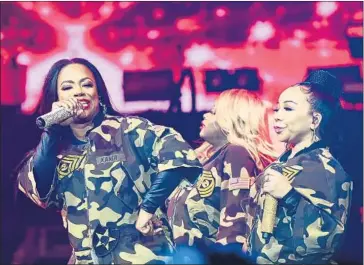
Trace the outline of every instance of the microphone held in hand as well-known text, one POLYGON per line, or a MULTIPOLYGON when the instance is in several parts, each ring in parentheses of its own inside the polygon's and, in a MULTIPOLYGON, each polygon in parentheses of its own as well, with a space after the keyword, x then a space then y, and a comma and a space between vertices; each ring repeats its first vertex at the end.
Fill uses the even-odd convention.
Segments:
POLYGON ((262 226, 261 227, 262 235, 263 239, 265 239, 266 243, 268 243, 270 239, 271 235, 272 236, 275 223, 277 209, 278 203, 277 199, 267 193, 265 197, 263 208, 262 226))
POLYGON ((72 111, 61 107, 43 115, 38 117, 36 121, 37 126, 41 129, 45 129, 50 127, 55 124, 58 124, 67 119, 75 115, 75 112, 72 111))

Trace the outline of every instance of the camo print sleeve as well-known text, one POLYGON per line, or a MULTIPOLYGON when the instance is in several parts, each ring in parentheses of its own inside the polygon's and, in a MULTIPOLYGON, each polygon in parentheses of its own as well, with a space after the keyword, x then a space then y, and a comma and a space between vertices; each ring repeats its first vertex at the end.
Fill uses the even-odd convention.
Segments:
POLYGON ((62 201, 58 199, 58 195, 54 191, 56 177, 53 178, 53 183, 47 195, 43 198, 39 195, 34 175, 33 161, 34 157, 33 155, 28 155, 24 160, 18 172, 18 187, 20 191, 21 191, 37 205, 43 208, 48 208, 52 206, 56 208, 61 209, 62 201))
POLYGON ((305 262, 310 260, 309 255, 315 253, 333 253, 337 248, 340 242, 345 229, 345 225, 348 217, 352 193, 352 182, 335 159, 333 159, 329 153, 324 151, 320 155, 321 165, 314 162, 305 164, 300 177, 295 179, 292 184, 295 189, 302 197, 294 216, 295 220, 293 231, 294 243, 296 253, 303 257, 307 256, 308 260, 303 259, 299 262, 305 262))
POLYGON ((220 219, 220 224, 217 235, 217 243, 224 245, 234 243, 238 243, 242 244, 246 247, 247 234, 250 232, 247 223, 246 208, 249 201, 249 190, 250 178, 254 176, 255 164, 246 149, 239 146, 230 145, 227 150, 224 158, 224 162, 221 187, 220 204, 221 208, 220 219))
POLYGON ((181 135, 172 128, 153 124, 148 120, 137 117, 128 117, 129 129, 133 129, 136 133, 137 137, 134 142, 136 147, 142 148, 146 156, 150 159, 150 163, 154 169, 158 172, 181 167, 197 167, 201 168, 201 164, 198 160, 194 151, 188 143, 183 139, 181 135))

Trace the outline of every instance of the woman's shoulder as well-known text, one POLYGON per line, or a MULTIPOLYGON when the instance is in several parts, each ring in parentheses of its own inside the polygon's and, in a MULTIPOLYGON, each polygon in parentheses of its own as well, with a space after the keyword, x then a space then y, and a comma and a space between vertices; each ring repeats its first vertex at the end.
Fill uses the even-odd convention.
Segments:
POLYGON ((321 162, 323 167, 328 170, 332 173, 334 173, 338 175, 341 175, 345 177, 348 177, 348 175, 345 170, 341 164, 332 154, 329 150, 328 148, 321 148, 317 151, 318 153, 317 155, 321 162))
POLYGON ((248 151, 245 147, 239 145, 233 144, 227 144, 223 151, 225 155, 240 158, 244 157, 248 158, 252 156, 250 154, 248 151))
POLYGON ((102 123, 103 126, 107 125, 110 126, 117 128, 122 128, 125 132, 130 131, 132 131, 139 128, 140 129, 146 129, 151 126, 153 125, 150 121, 142 117, 136 116, 131 116, 123 115, 119 114, 121 115, 105 115, 105 116, 102 123))
POLYGON ((315 172, 320 171, 326 175, 331 174, 336 175, 336 178, 348 179, 349 177, 348 175, 338 160, 331 153, 328 148, 318 148, 313 150, 298 157, 297 164, 301 165, 304 171, 311 172, 315 172))

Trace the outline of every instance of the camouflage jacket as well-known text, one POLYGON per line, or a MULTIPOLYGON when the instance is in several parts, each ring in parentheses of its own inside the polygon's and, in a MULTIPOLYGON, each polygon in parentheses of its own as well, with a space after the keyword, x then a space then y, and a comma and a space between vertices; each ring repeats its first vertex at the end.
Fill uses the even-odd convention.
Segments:
POLYGON ((155 125, 142 118, 130 117, 106 116, 95 122, 95 127, 88 133, 88 143, 80 145, 69 145, 62 149, 58 156, 59 161, 51 189, 45 198, 40 198, 37 189, 33 173, 32 156, 19 173, 19 188, 38 205, 44 208, 54 206, 66 213, 68 233, 70 242, 73 248, 74 263, 79 264, 87 263, 104 264, 122 264, 126 263, 143 264, 151 261, 158 262, 168 262, 172 254, 172 247, 170 229, 165 215, 158 209, 156 213, 157 219, 155 223, 160 225, 165 232, 158 236, 142 236, 135 228, 135 223, 138 216, 138 211, 144 196, 150 188, 154 177, 158 172, 180 167, 201 167, 193 149, 185 142, 181 135, 171 128, 155 125))
POLYGON ((177 246, 192 246, 201 249, 214 246, 214 243, 219 243, 223 245, 234 243, 242 244, 246 247, 246 239, 249 232, 246 220, 246 207, 249 202, 249 188, 251 177, 254 177, 257 173, 256 165, 245 148, 238 146, 229 144, 218 151, 204 164, 202 173, 195 184, 190 186, 177 188, 171 197, 168 209, 168 216, 172 226, 174 239, 177 246))
POLYGON ((251 188, 251 203, 249 211, 250 218, 253 222, 252 232, 249 239, 249 251, 254 261, 259 264, 278 264, 282 263, 293 264, 328 263, 341 242, 349 212, 353 188, 352 182, 337 160, 334 159, 328 149, 323 147, 319 142, 297 153, 293 158, 287 160, 288 153, 284 154, 278 160, 269 166, 285 175, 291 182, 292 187, 298 192, 297 201, 293 209, 279 200, 273 235, 267 244, 262 237, 261 226, 263 204, 265 196, 262 192, 261 187, 264 180, 264 171, 258 178, 251 188))

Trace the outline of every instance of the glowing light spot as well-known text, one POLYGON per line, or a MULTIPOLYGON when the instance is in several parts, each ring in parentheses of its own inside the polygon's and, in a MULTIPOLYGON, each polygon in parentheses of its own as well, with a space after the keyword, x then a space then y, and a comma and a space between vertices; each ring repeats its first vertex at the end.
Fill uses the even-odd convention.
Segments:
POLYGON ((27 10, 32 10, 34 5, 33 2, 19 2, 19 3, 22 7, 23 8, 27 10))
POLYGON ((316 13, 320 16, 324 17, 328 17, 335 13, 338 8, 338 4, 335 2, 317 2, 316 5, 316 13))
POLYGON ((220 69, 227 69, 231 68, 232 64, 232 62, 227 60, 217 60, 215 63, 216 67, 220 69))
POLYGON ((147 37, 150 39, 155 39, 159 37, 160 36, 160 32, 157 30, 151 30, 147 33, 147 37))
POLYGON ((23 52, 21 53, 17 56, 16 61, 19 65, 29 65, 31 62, 31 57, 29 52, 23 52))
POLYGON ((101 6, 99 10, 100 15, 104 17, 109 17, 112 13, 114 10, 113 6, 111 5, 113 4, 105 4, 101 6))
POLYGON ((289 43, 294 47, 300 47, 302 45, 302 41, 298 39, 293 39, 289 40, 289 43))
POLYGON ((321 23, 318 21, 313 21, 312 24, 315 29, 317 29, 321 28, 321 23))
POLYGON ((157 8, 153 10, 153 15, 154 19, 159 20, 163 18, 165 14, 164 9, 160 8, 157 8))
POLYGON ((43 6, 39 8, 39 12, 41 15, 48 16, 51 12, 51 8, 48 6, 43 6))
POLYGON ((330 53, 332 52, 328 49, 323 48, 319 50, 319 53, 321 57, 330 57, 332 53, 330 53))
POLYGON ((129 65, 133 62, 134 58, 134 53, 130 52, 127 52, 123 53, 120 57, 120 61, 124 66, 129 65))
POLYGON ((191 18, 185 18, 177 20, 176 25, 177 29, 181 31, 191 32, 200 29, 200 26, 198 25, 196 20, 191 18))
POLYGON ((274 79, 273 75, 272 75, 268 73, 265 72, 261 74, 261 77, 265 82, 270 83, 274 81, 274 79))
POLYGON ((294 30, 294 36, 295 38, 303 40, 303 39, 307 38, 307 33, 304 31, 299 29, 295 29, 297 30, 294 30))
POLYGON ((214 53, 208 45, 204 44, 205 45, 201 45, 193 44, 192 47, 186 50, 185 53, 187 60, 187 61, 191 66, 200 67, 204 64, 216 57, 214 53))
POLYGON ((123 1, 119 3, 119 7, 122 9, 126 9, 133 5, 135 3, 127 1, 123 1))
POLYGON ((362 21, 363 19, 363 11, 359 11, 355 13, 353 17, 355 20, 359 20, 362 21))
POLYGON ((218 8, 215 12, 216 16, 219 17, 225 17, 227 14, 227 10, 224 8, 218 8))
POLYGON ((270 39, 274 36, 275 32, 275 30, 273 26, 270 22, 266 22, 258 21, 251 27, 250 32, 249 41, 253 41, 264 42, 270 39))

